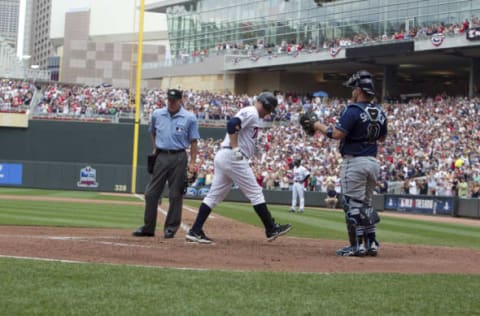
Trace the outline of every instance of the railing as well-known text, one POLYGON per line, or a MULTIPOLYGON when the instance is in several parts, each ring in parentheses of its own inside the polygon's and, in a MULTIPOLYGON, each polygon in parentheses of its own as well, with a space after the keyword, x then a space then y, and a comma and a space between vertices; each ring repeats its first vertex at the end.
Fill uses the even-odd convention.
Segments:
POLYGON ((94 114, 90 115, 86 114, 74 114, 52 113, 35 113, 31 115, 31 119, 36 120, 52 120, 71 121, 94 122, 115 123, 119 123, 118 115, 102 115, 94 114))

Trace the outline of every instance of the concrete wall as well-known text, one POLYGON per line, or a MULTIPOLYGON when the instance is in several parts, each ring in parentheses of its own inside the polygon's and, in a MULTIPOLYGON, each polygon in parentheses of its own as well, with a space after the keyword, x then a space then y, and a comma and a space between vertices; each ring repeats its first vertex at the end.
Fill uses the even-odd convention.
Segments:
POLYGON ((233 91, 235 82, 235 77, 232 75, 225 75, 222 74, 218 75, 208 75, 186 76, 179 76, 164 78, 161 82, 161 89, 178 88, 184 90, 205 90, 218 92, 229 91, 233 91))

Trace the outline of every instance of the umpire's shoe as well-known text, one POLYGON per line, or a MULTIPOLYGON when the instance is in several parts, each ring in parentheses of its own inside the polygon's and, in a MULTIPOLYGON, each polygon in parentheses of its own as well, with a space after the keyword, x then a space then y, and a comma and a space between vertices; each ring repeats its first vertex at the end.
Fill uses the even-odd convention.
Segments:
POLYGON ((202 229, 199 233, 197 233, 190 229, 186 235, 185 237, 187 241, 189 241, 199 243, 208 244, 212 243, 212 239, 208 238, 202 229))
POLYGON ((274 228, 272 230, 268 231, 266 231, 267 240, 269 241, 273 241, 274 240, 278 237, 286 234, 292 229, 292 225, 290 224, 283 224, 285 225, 278 224, 274 224, 274 228))
POLYGON ((153 233, 144 232, 142 227, 140 227, 140 228, 133 232, 132 235, 136 237, 153 237, 156 235, 153 233))

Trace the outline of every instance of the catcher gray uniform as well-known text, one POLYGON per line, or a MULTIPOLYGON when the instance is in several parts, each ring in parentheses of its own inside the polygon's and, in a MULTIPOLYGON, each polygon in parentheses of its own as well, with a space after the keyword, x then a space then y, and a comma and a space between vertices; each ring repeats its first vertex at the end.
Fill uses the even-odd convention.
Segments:
POLYGON ((344 202, 344 208, 350 245, 336 251, 338 256, 362 256, 366 255, 376 256, 378 252, 378 243, 376 239, 376 224, 379 220, 378 214, 374 211, 371 204, 374 189, 376 185, 380 167, 376 158, 377 152, 377 142, 385 139, 387 135, 387 120, 386 115, 380 105, 371 102, 375 94, 374 84, 371 74, 366 71, 358 71, 344 84, 352 89, 352 103, 347 106, 341 114, 335 127, 326 125, 316 121, 316 117, 303 117, 300 122, 308 134, 319 130, 329 138, 340 139, 339 149, 343 159, 341 167, 341 183, 344 202))

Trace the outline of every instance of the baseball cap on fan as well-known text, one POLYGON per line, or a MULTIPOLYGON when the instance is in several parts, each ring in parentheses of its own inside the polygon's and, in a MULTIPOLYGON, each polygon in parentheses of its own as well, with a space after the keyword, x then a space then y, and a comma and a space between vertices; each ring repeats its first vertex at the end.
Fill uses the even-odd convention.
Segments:
POLYGON ((182 99, 183 93, 182 91, 175 89, 170 89, 167 91, 167 95, 168 99, 172 99, 177 100, 182 99))

